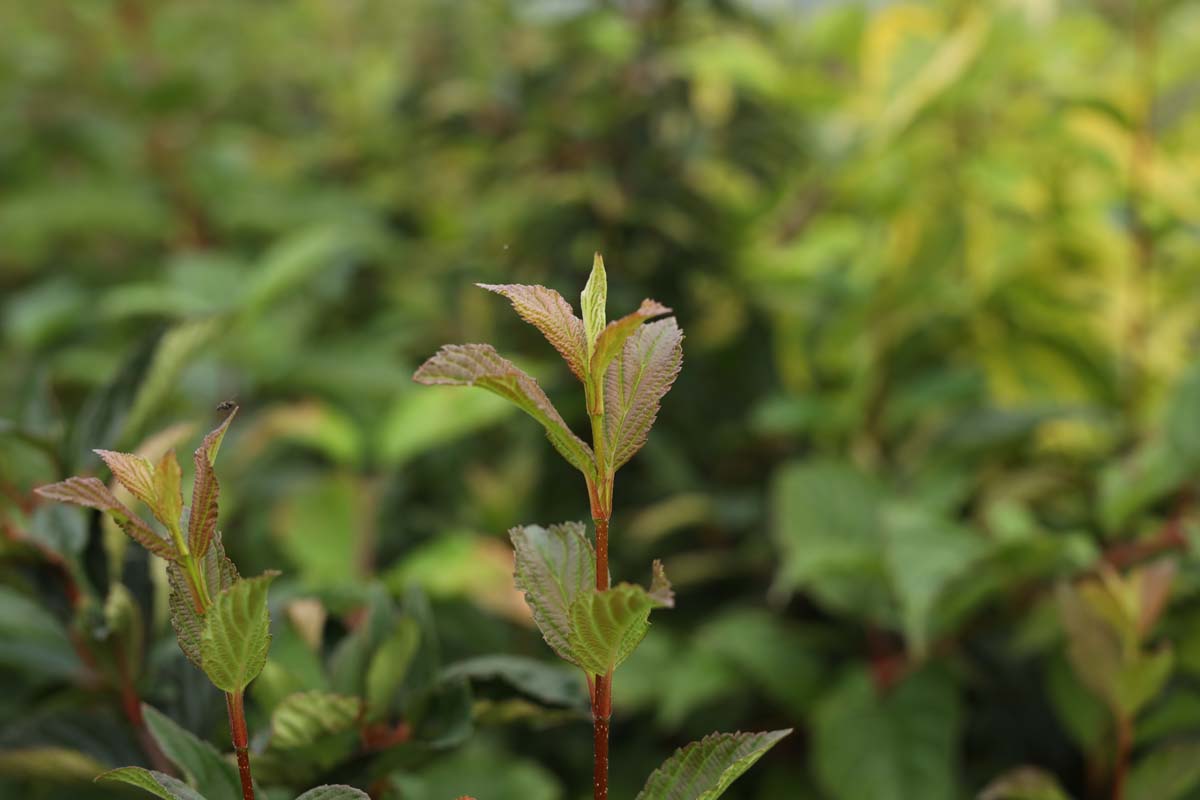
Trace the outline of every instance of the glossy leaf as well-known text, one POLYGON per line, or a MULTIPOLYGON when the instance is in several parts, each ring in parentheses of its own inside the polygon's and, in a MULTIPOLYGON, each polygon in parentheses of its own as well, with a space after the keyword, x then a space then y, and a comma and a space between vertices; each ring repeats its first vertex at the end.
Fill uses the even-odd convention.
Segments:
POLYGON ((636 800, 715 800, 739 777, 779 741, 791 733, 791 729, 761 733, 712 734, 679 750, 651 775, 636 800))
POLYGON ((572 432, 534 379, 498 354, 489 344, 446 345, 418 369, 413 378, 419 383, 472 386, 479 386, 508 399, 542 424, 552 444, 568 462, 589 476, 595 473, 592 449, 572 432))
POLYGON ((562 658, 572 663, 580 664, 570 642, 571 608, 577 598, 595 589, 595 552, 582 523, 568 522, 544 528, 537 526, 516 527, 509 531, 515 550, 515 580, 517 588, 524 592, 535 621, 547 643, 562 658))
POLYGON ((441 677, 445 680, 465 677, 476 681, 491 680, 502 681, 523 694, 543 704, 586 710, 589 702, 587 686, 578 670, 564 665, 519 656, 499 655, 477 657, 456 663, 446 668, 441 677))
POLYGON ((205 554, 216 530, 219 511, 219 483, 213 466, 226 432, 238 410, 236 405, 218 427, 206 435, 193 457, 195 472, 188 530, 188 547, 197 558, 205 554))
POLYGON ((673 606, 673 595, 660 563, 655 562, 653 583, 650 591, 633 584, 622 583, 603 591, 594 591, 581 594, 571 604, 568 643, 578 665, 592 674, 603 675, 620 665, 635 649, 649 629, 649 615, 652 609, 673 606))
POLYGON ((573 373, 581 380, 586 380, 587 346, 583 321, 574 315, 572 307, 558 292, 539 285, 524 285, 512 284, 500 285, 478 284, 480 287, 504 296, 509 300, 522 319, 536 327, 562 356, 573 373))
POLYGON ((221 756, 210 744, 201 740, 153 707, 144 704, 142 708, 147 727, 161 750, 185 775, 193 786, 209 800, 237 800, 241 798, 240 782, 235 765, 221 756))
POLYGON ((209 800, 179 780, 161 772, 149 770, 139 767, 123 767, 103 773, 94 779, 98 782, 122 783, 136 787, 164 800, 209 800))
POLYGON ((628 337, 619 354, 609 366, 605 376, 604 426, 608 469, 614 471, 627 462, 644 444, 657 415, 662 397, 667 393, 678 374, 682 363, 682 333, 673 317, 641 326, 628 337))
POLYGON ((205 616, 200 645, 202 668, 216 686, 226 692, 240 692, 258 675, 266 661, 270 640, 267 600, 268 587, 278 573, 269 572, 257 577, 238 581, 215 597, 213 605, 205 616))

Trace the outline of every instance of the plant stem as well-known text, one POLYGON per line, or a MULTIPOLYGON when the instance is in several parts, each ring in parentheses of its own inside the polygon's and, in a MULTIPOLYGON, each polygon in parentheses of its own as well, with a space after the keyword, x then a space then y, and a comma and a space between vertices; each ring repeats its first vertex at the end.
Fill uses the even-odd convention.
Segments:
MULTIPOLYGON (((596 675, 592 706, 594 730, 594 800, 608 800, 608 786, 609 736, 610 731, 611 711, 612 671, 605 675, 596 675)), ((596 533, 596 587, 599 592, 609 588, 608 548, 609 523, 608 518, 611 507, 610 498, 607 507, 593 505, 593 517, 596 533)), ((613 482, 608 478, 607 484, 610 488, 613 482)), ((606 494, 611 498, 611 491, 606 494)))
POLYGON ((1132 746, 1132 722, 1127 718, 1118 719, 1117 726, 1116 756, 1113 776, 1112 793, 1112 800, 1123 800, 1125 792, 1125 786, 1132 746))
POLYGON ((242 692, 226 692, 226 700, 233 743, 236 755, 242 791, 243 800, 254 800, 254 792, 248 753, 248 736, 245 718, 242 692))

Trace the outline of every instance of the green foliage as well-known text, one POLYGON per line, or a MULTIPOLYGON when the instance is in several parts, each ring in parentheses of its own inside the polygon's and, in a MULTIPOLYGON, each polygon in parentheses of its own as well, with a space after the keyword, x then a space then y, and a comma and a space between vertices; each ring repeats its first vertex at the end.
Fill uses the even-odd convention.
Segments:
POLYGON ((617 667, 632 653, 649 629, 649 616, 652 609, 673 606, 673 598, 660 563, 655 563, 655 584, 649 592, 639 585, 622 583, 602 591, 589 591, 578 596, 569 607, 568 647, 574 658, 574 663, 593 675, 605 675, 617 667))
POLYGON ((780 740, 791 733, 791 729, 758 734, 712 734, 679 750, 651 775, 636 800, 713 800, 723 794, 729 786, 780 740))
POLYGON ((97 780, 128 784, 144 790, 164 800, 205 800, 205 798, 185 784, 166 774, 137 767, 123 767, 103 773, 97 780))
POLYGON ((258 577, 239 580, 216 596, 213 606, 206 613, 200 640, 201 666, 215 686, 227 692, 241 692, 259 673, 265 664, 270 643, 267 589, 278 573, 267 573, 258 577))

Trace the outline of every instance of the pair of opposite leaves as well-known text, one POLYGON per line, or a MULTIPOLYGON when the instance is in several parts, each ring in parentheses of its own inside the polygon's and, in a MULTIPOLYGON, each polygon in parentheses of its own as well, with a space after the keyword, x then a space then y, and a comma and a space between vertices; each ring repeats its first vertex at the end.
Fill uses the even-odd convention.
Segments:
POLYGON ((602 259, 597 253, 589 280, 581 296, 582 320, 560 294, 541 285, 479 285, 507 298, 522 318, 537 328, 562 356, 573 374, 584 384, 589 415, 603 419, 603 463, 599 463, 591 447, 571 431, 535 379, 498 354, 490 344, 445 345, 418 369, 413 378, 422 384, 475 385, 505 397, 541 423, 555 449, 590 480, 612 475, 642 447, 658 413, 660 402, 677 377, 682 361, 682 333, 673 317, 650 322, 672 310, 647 298, 635 312, 606 324, 607 279, 602 259))

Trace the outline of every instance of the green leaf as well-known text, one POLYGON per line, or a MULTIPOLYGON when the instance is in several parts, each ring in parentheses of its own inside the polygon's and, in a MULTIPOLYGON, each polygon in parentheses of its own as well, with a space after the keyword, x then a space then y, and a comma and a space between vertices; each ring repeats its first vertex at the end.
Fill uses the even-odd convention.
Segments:
POLYGON ((177 388, 180 375, 198 353, 205 349, 227 329, 228 321, 220 316, 182 322, 169 330, 161 337, 155 348, 153 357, 129 407, 129 412, 122 424, 120 442, 134 439, 148 419, 177 388))
POLYGON ((645 299, 636 311, 608 324, 600 334, 596 342, 590 363, 591 375, 603 376, 610 363, 621 351, 628 338, 644 323, 656 317, 671 313, 671 309, 651 299, 645 299))
POLYGON ((113 475, 121 485, 149 508, 154 511, 157 506, 157 500, 154 482, 154 467, 146 458, 133 454, 98 449, 94 451, 109 468, 113 475))
POLYGON ((98 782, 124 783, 140 788, 164 800, 209 800, 188 786, 167 774, 138 767, 122 767, 101 774, 94 779, 98 782))
POLYGON ((590 364, 593 357, 597 341, 606 324, 607 277, 602 256, 597 252, 594 256, 593 267, 581 296, 581 313, 583 318, 587 357, 590 364))
POLYGON ((39 682, 77 678, 84 673, 84 669, 63 625, 43 606, 8 586, 0 585, 0 666, 24 671, 39 682))
POLYGON ((927 670, 912 675, 886 693, 876 689, 867 670, 855 670, 825 696, 818 705, 812 721, 814 772, 831 800, 953 800, 959 797, 954 771, 961 714, 953 683, 946 675, 927 670))
POLYGON ((515 550, 515 580, 517 588, 524 592, 534 619, 547 643, 562 659, 579 664, 570 644, 571 608, 578 597, 593 591, 596 584, 595 569, 595 552, 582 523, 566 522, 546 529, 539 526, 516 527, 509 531, 515 550))
POLYGON ((95 478, 71 477, 64 481, 35 489, 36 493, 49 499, 97 509, 108 513, 121 529, 150 552, 167 560, 175 560, 177 556, 174 544, 157 532, 116 498, 102 482, 95 478))
POLYGON ((224 758, 210 745, 197 737, 151 706, 143 704, 142 709, 148 729, 161 750, 174 764, 180 768, 193 786, 204 796, 211 800, 241 800, 240 780, 235 766, 224 758))
POLYGON ((1171 450, 1184 462, 1194 469, 1200 466, 1200 361, 1185 372, 1174 388, 1168 403, 1164 429, 1165 437, 1171 450))
POLYGON ((614 472, 628 461, 644 444, 657 415, 662 397, 667 393, 678 374, 682 363, 682 333, 673 317, 638 327, 626 340, 618 357, 613 360, 605 374, 604 397, 604 430, 608 463, 606 468, 614 472))
POLYGON ((680 749, 651 775, 635 800, 715 800, 739 777, 779 741, 791 733, 791 729, 760 733, 715 733, 680 749))
POLYGON ((435 449, 444 444, 492 425, 504 419, 516 410, 512 404, 493 394, 482 392, 461 392, 449 387, 429 387, 425 389, 402 392, 388 413, 375 439, 380 458, 388 465, 401 465, 418 455, 435 449))
POLYGON ((0 776, 42 783, 72 783, 94 779, 106 770, 106 766, 87 753, 72 748, 50 745, 33 745, 0 749, 0 776))
POLYGON ((277 576, 278 572, 268 572, 258 577, 239 580, 215 598, 213 605, 205 617, 200 646, 202 667, 214 685, 226 692, 241 692, 258 674, 265 663, 270 641, 267 595, 270 583, 277 576))
POLYGON ((183 508, 182 490, 181 485, 182 475, 175 451, 172 449, 165 452, 154 469, 155 516, 171 530, 179 526, 183 508))
POLYGON ((188 547, 197 558, 206 553, 217 527, 219 508, 219 484, 213 466, 225 434, 239 409, 235 405, 220 425, 206 436, 194 454, 195 473, 188 529, 188 547))
POLYGON ((369 796, 364 792, 355 788, 343 785, 325 785, 307 791, 295 800, 370 800, 369 796))
POLYGON ((1053 775, 1035 767, 1020 767, 997 778, 990 783, 981 791, 978 800, 1070 800, 1053 775))
POLYGON ((580 673, 575 669, 567 666, 519 656, 489 655, 470 659, 456 663, 443 670, 441 677, 444 681, 463 678, 481 681, 486 680, 501 680, 520 692, 546 705, 573 708, 583 711, 589 707, 588 689, 580 673))
MULTIPOLYGON (((179 645, 184 654, 196 667, 203 669, 201 646, 205 622, 204 617, 197 609, 197 600, 193 595, 184 570, 178 563, 170 563, 167 569, 169 590, 168 601, 171 622, 179 645)), ((200 560, 200 569, 211 594, 217 595, 234 585, 240 577, 235 565, 225 554, 221 534, 217 532, 209 549, 200 560)))
POLYGON ((272 734, 271 747, 277 749, 292 749, 305 748, 355 728, 363 709, 362 700, 358 698, 316 691, 292 694, 281 702, 272 713, 271 722, 272 734))
POLYGON ((515 284, 499 285, 477 284, 482 288, 506 297, 523 320, 535 326, 562 356, 571 370, 582 381, 587 379, 588 350, 583 321, 576 317, 570 304, 557 292, 540 285, 521 285, 515 284))
POLYGON ((639 644, 649 628, 649 614, 653 608, 673 606, 673 596, 660 563, 656 561, 654 567, 654 577, 650 591, 633 584, 622 583, 603 591, 586 592, 579 595, 571 605, 568 643, 578 666, 593 674, 604 675, 621 664, 639 644))
POLYGON ((414 381, 429 385, 450 385, 479 386, 508 399, 542 424, 552 444, 567 461, 588 476, 595 476, 595 464, 591 448, 572 432, 534 379, 498 354, 490 345, 483 344, 445 345, 414 373, 414 381))
POLYGON ((369 719, 374 720, 385 717, 389 711, 393 698, 403 683, 420 645, 420 629, 415 620, 405 617, 397 621, 395 628, 379 647, 371 658, 366 677, 366 705, 369 719))
POLYGON ((1137 762, 1130 774, 1127 795, 1128 800, 1177 800, 1189 795, 1200 782, 1200 742, 1191 741, 1169 745, 1152 751, 1137 762))

